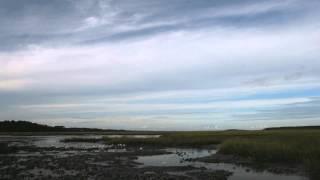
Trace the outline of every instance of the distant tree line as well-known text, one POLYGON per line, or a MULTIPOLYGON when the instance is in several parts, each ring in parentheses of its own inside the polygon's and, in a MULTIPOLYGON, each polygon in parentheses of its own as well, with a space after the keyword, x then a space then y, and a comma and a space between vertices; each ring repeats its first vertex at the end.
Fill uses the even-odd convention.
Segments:
POLYGON ((66 128, 63 126, 51 126, 34 123, 28 121, 24 121, 6 120, 4 121, 0 121, 0 132, 84 132, 88 131, 86 132, 92 131, 90 132, 97 131, 122 131, 120 130, 108 130, 93 128, 66 128))
POLYGON ((266 128, 263 130, 300 130, 307 129, 305 130, 314 129, 320 129, 320 126, 295 126, 291 127, 276 127, 266 128))

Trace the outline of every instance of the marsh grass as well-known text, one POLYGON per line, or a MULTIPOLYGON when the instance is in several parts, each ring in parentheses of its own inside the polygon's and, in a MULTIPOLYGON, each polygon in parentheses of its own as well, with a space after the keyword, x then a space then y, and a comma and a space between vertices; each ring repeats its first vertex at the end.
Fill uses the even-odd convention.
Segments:
POLYGON ((128 137, 116 138, 111 138, 105 137, 104 139, 107 144, 125 144, 131 146, 145 146, 166 147, 199 147, 208 145, 213 144, 217 144, 221 142, 216 140, 212 138, 206 139, 199 137, 188 138, 184 138, 176 136, 169 136, 165 135, 158 138, 132 138, 128 137))
POLYGON ((231 154, 249 158, 251 158, 257 161, 270 162, 297 162, 300 158, 304 152, 295 146, 297 145, 274 141, 269 141, 242 139, 232 139, 224 142, 220 147, 219 152, 225 154, 231 154))
MULTIPOLYGON (((143 146, 166 147, 199 147, 211 145, 219 145, 218 153, 229 154, 248 158, 258 163, 274 163, 303 164, 311 180, 320 180, 320 129, 276 129, 276 130, 248 131, 232 130, 234 131, 226 131, 190 132, 177 132, 164 134, 158 138, 129 138, 131 137, 113 138, 103 137, 103 141, 107 144, 125 144, 131 146, 143 146)), ((87 142, 88 138, 82 141, 87 142)))
POLYGON ((304 163, 307 173, 311 180, 319 180, 320 178, 320 157, 316 157, 318 158, 307 158, 304 162, 304 163))
POLYGON ((76 137, 72 138, 67 138, 62 140, 62 142, 68 143, 69 142, 79 142, 94 143, 101 142, 104 140, 101 138, 85 138, 76 137))
POLYGON ((301 162, 307 158, 313 157, 317 157, 317 155, 320 151, 320 131, 292 131, 288 130, 286 131, 279 131, 269 132, 260 136, 252 137, 247 137, 243 138, 237 137, 229 139, 223 142, 219 150, 220 153, 229 154, 233 154, 245 157, 249 157, 254 159, 258 161, 277 162, 301 162))
POLYGON ((197 147, 212 145, 219 145, 219 153, 228 154, 244 157, 251 159, 257 163, 272 163, 303 164, 311 179, 316 180, 320 179, 320 129, 278 129, 280 130, 256 131, 238 131, 202 132, 180 132, 164 135, 158 138, 147 138, 143 139, 129 138, 118 138, 114 139, 108 138, 104 138, 106 143, 117 144, 123 144, 139 146, 144 146, 148 145, 155 146, 178 147, 176 146, 197 147))
POLYGON ((238 137, 226 140, 221 145, 219 149, 219 153, 236 155, 239 156, 249 158, 258 163, 270 163, 268 162, 284 163, 303 164, 311 180, 320 180, 320 130, 277 130, 275 131, 271 131, 261 136, 241 138, 238 137))

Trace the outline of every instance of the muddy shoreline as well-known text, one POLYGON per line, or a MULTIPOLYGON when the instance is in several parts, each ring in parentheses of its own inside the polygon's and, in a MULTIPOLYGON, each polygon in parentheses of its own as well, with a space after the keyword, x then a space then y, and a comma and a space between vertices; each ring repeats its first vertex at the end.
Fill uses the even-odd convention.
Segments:
POLYGON ((306 176, 305 171, 305 170, 302 166, 298 164, 278 163, 263 163, 254 161, 254 160, 233 155, 227 155, 219 153, 210 156, 193 159, 193 161, 198 161, 208 163, 226 163, 233 164, 250 168, 256 171, 267 171, 272 173, 281 174, 294 174, 302 176, 306 176))
POLYGON ((183 180, 181 179, 192 180, 247 180, 254 179, 259 180, 272 179, 277 180, 278 177, 281 180, 286 178, 283 174, 289 174, 288 179, 301 179, 294 174, 301 175, 299 169, 284 170, 274 165, 273 174, 259 173, 253 172, 252 163, 251 161, 221 155, 215 153, 214 146, 206 146, 201 149, 171 148, 172 149, 149 146, 127 146, 123 144, 113 145, 106 145, 98 142, 92 143, 65 143, 61 137, 35 137, 23 138, 19 137, 15 138, 2 139, 1 144, 7 144, 7 149, 0 153, 0 180, 23 179, 37 180, 44 179, 71 179, 69 180, 88 179, 96 180, 109 179, 113 180, 124 179, 149 180, 154 179, 167 180, 172 179, 183 180), (237 165, 246 165, 250 170, 243 168, 238 169, 237 165), (220 167, 219 163, 230 163, 225 166, 220 167), (275 175, 276 173, 281 174, 280 176, 275 175), (207 151, 203 149, 212 149, 207 151))
POLYGON ((149 179, 161 179, 165 180, 174 179, 211 179, 224 180, 233 173, 225 171, 209 171, 203 168, 196 168, 191 166, 163 167, 140 167, 141 164, 135 162, 138 156, 145 155, 151 155, 168 154, 168 152, 160 149, 148 148, 144 149, 130 148, 125 152, 113 152, 103 151, 96 149, 56 148, 19 147, 10 147, 16 150, 17 153, 1 154, 0 165, 0 179, 6 180, 19 179, 89 179, 136 179, 140 180, 149 179))

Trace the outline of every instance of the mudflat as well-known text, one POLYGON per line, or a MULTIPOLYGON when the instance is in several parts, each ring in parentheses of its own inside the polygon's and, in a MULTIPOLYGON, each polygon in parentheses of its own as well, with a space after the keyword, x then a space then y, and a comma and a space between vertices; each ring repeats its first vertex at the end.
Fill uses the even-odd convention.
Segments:
POLYGON ((140 145, 129 145, 122 143, 106 143, 106 139, 114 139, 114 141, 120 141, 124 139, 135 139, 141 141, 148 141, 148 139, 158 139, 161 137, 155 134, 149 135, 136 135, 114 135, 106 137, 105 135, 61 135, 39 136, 1 136, 0 141, 2 152, 0 152, 0 179, 109 179, 193 179, 234 180, 251 179, 264 180, 268 179, 281 180, 289 179, 294 180, 308 179, 299 170, 289 171, 269 171, 267 168, 263 170, 258 170, 253 167, 237 164, 236 158, 231 159, 221 158, 219 162, 211 160, 222 155, 217 154, 217 145, 197 147, 177 146, 166 147, 138 144, 140 145))

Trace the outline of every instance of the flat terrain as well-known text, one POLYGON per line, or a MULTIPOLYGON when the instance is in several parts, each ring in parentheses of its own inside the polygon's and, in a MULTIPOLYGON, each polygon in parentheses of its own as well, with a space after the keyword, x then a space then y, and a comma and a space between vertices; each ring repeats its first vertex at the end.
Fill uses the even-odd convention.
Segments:
POLYGON ((8 136, 4 135, 0 136, 0 179, 103 179, 107 177, 111 179, 197 179, 264 180, 271 179, 275 180, 298 179, 319 180, 320 148, 320 130, 316 128, 302 129, 276 129, 256 131, 241 131, 237 130, 209 132, 169 132, 163 133, 159 132, 125 133, 109 135, 104 132, 84 133, 69 133, 56 135, 52 132, 46 135, 38 136, 16 136, 19 135, 26 135, 26 133, 15 133, 8 136))

